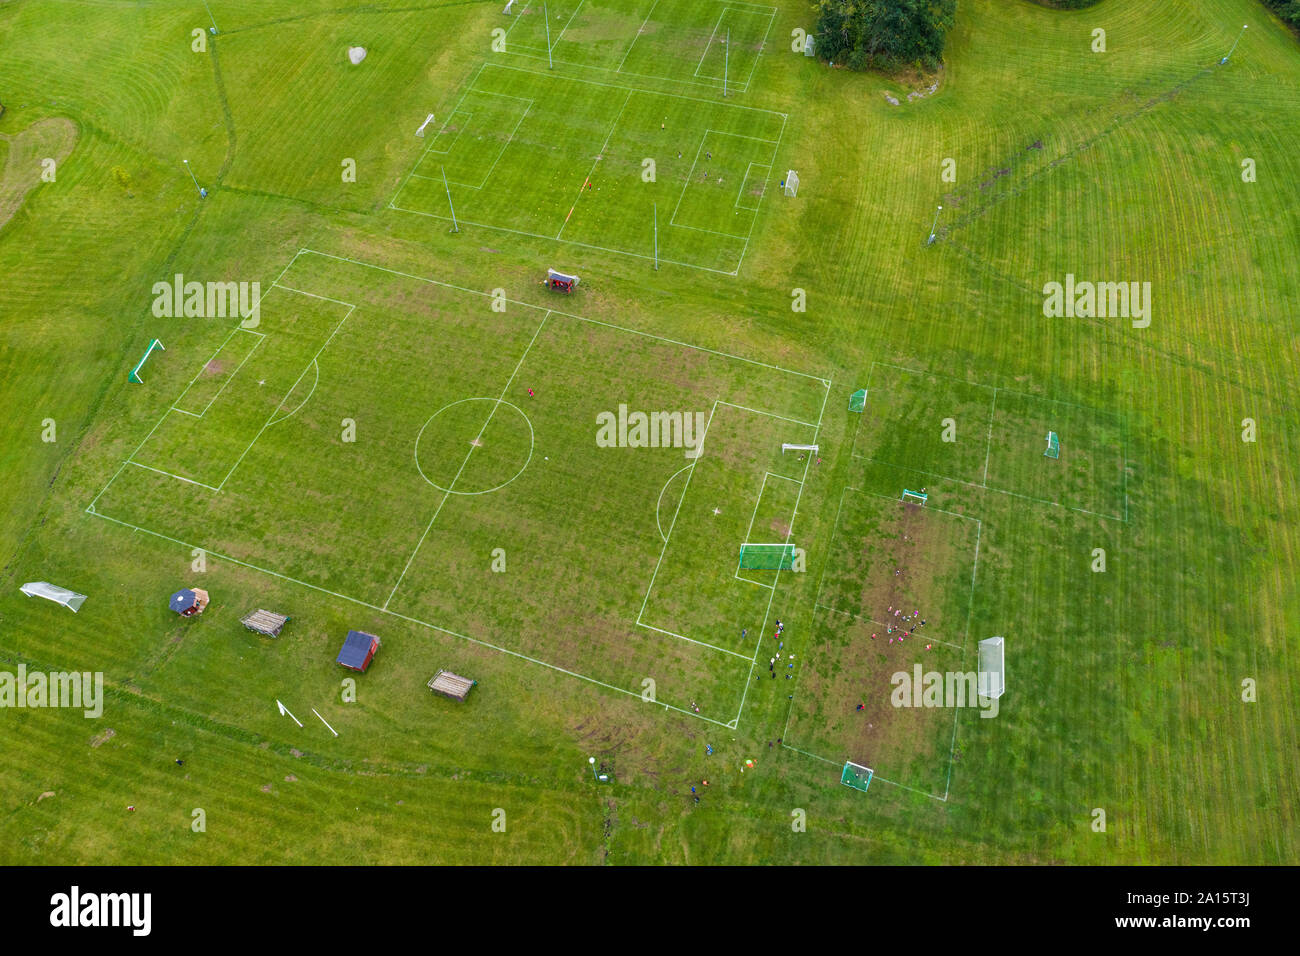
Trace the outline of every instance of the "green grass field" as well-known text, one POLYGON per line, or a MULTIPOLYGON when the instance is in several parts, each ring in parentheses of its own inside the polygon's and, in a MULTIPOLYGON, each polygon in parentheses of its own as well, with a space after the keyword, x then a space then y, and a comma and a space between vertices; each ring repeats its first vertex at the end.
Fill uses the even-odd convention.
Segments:
POLYGON ((106 6, 30 0, 0 6, 0 275, 0 670, 102 672, 105 711, 0 706, 0 859, 7 863, 1294 863, 1297 859, 1297 427, 1295 383, 1300 108, 1300 43, 1252 0, 1102 3, 1077 13, 991 0, 961 2, 934 95, 795 54, 791 31, 813 26, 808 6, 710 0, 561 0, 533 3, 337 4, 210 0, 216 35, 199 5, 106 6), (1005 637, 1007 688, 992 719, 971 707, 894 707, 897 673, 974 671, 979 640, 1005 637), (1151 318, 1046 316, 1043 286, 1070 276, 1093 282, 1150 282, 1151 318), (256 317, 156 314, 154 284, 257 282, 256 317), (601 442, 599 417, 623 409, 700 422, 698 456, 680 442, 601 442), (788 571, 739 567, 743 542, 793 543, 800 560, 788 571), (367 674, 334 663, 349 628, 383 639, 367 674), (432 695, 425 683, 443 667, 479 682, 463 704, 432 695), (18 591, 43 580, 89 595, 78 614, 18 591), (245 631, 239 619, 258 607, 292 616, 278 640, 245 631), (168 595, 202 586, 213 603, 195 620, 168 611, 168 595), (846 759, 874 769, 867 793, 840 784, 846 759), (582 276, 571 297, 547 291, 547 267, 582 276), (1251 29, 1228 65, 1216 65, 1245 21, 1251 29), (131 384, 126 376, 155 337, 163 342, 131 384))

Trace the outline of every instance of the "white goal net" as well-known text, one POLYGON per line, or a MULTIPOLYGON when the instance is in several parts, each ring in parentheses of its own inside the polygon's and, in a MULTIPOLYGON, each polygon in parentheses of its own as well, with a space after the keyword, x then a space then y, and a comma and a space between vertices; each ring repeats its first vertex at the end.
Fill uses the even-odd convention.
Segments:
POLYGON ((784 182, 783 190, 785 196, 793 197, 797 195, 799 184, 799 179, 798 175, 794 170, 789 170, 784 182))
POLYGON ((978 647, 978 692, 981 697, 989 699, 1001 698, 1005 691, 1004 646, 1003 638, 999 636, 980 641, 978 647))

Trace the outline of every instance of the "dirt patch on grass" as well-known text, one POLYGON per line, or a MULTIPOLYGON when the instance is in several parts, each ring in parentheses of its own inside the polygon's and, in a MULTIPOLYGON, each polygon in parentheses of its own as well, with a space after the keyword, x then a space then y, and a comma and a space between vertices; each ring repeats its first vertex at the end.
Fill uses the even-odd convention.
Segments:
POLYGON ((104 743, 113 738, 116 734, 115 730, 111 728, 107 728, 102 732, 91 739, 90 744, 91 748, 98 748, 104 743))
POLYGON ((53 159, 56 179, 58 168, 74 148, 77 137, 77 128, 69 119, 59 117, 40 120, 18 134, 0 137, 8 145, 6 162, 0 180, 0 230, 17 213, 32 189, 41 184, 45 159, 53 159))

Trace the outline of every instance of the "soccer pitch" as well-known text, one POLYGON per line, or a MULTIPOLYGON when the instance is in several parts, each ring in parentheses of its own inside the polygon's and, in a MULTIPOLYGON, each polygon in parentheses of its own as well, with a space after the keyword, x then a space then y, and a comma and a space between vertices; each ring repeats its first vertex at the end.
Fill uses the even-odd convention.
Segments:
POLYGON ((734 727, 753 662, 743 632, 765 629, 779 571, 764 581, 736 576, 733 556, 761 513, 789 541, 807 468, 780 453, 782 439, 815 440, 831 383, 818 378, 327 254, 302 249, 263 293, 255 330, 236 325, 195 368, 194 377, 86 509, 99 517, 358 604, 378 623, 386 614, 455 635, 632 695, 642 695, 675 710, 734 727), (596 439, 599 414, 629 407, 678 409, 705 424, 696 447, 604 447, 596 439), (773 472, 797 493, 775 503, 763 493, 773 472), (416 357, 431 334, 442 342, 442 359, 431 365, 416 357), (293 481, 273 480, 279 461, 297 462, 293 481), (569 610, 582 602, 593 608, 576 618, 569 610), (376 507, 375 493, 401 507, 376 507))
POLYGON ((778 112, 668 92, 659 92, 579 77, 565 77, 489 61, 474 72, 463 94, 444 114, 440 127, 425 134, 429 145, 389 204, 390 208, 466 225, 478 225, 646 259, 735 275, 741 266, 765 195, 777 192, 776 161, 787 116, 778 112))

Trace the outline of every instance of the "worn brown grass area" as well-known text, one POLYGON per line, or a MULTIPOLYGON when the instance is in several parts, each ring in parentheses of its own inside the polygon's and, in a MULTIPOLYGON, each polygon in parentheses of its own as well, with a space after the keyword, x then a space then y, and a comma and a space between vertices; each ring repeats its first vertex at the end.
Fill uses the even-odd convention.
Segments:
POLYGON ((74 123, 66 118, 56 117, 38 121, 19 133, 11 136, 0 135, 0 139, 7 147, 7 156, 0 182, 0 230, 4 227, 22 206, 31 190, 40 184, 43 170, 42 161, 48 157, 55 161, 56 177, 58 167, 76 145, 78 132, 74 123))

